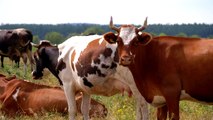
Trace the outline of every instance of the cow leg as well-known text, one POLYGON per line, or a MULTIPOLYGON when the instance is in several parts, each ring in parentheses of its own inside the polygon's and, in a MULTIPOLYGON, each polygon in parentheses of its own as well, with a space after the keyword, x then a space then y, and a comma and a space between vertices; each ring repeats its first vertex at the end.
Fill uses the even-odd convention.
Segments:
POLYGON ((33 53, 29 50, 27 50, 27 54, 31 67, 31 71, 33 71, 33 67, 34 61, 32 54, 33 53))
POLYGON ((141 94, 136 86, 135 81, 134 83, 134 79, 132 75, 132 74, 128 68, 121 66, 119 66, 116 71, 117 71, 114 77, 120 80, 128 85, 129 85, 130 88, 136 101, 136 120, 149 120, 148 104, 147 103, 145 99, 141 94))
POLYGON ((4 61, 4 57, 2 55, 1 58, 1 67, 4 68, 3 61, 4 61))
POLYGON ((138 92, 135 93, 134 91, 133 94, 135 96, 136 102, 136 120, 148 120, 149 118, 148 105, 146 101, 142 95, 138 92))
POLYGON ((27 57, 25 53, 22 54, 22 58, 24 65, 24 76, 26 76, 27 68, 27 57))
POLYGON ((169 120, 179 120, 179 100, 177 97, 176 99, 172 99, 169 101, 167 103, 169 114, 169 120))
POLYGON ((89 95, 85 93, 83 93, 83 95, 81 107, 81 111, 83 115, 84 120, 89 120, 89 111, 91 98, 90 95, 89 95))
POLYGON ((158 108, 157 109, 157 120, 166 120, 167 118, 167 113, 168 109, 166 105, 165 106, 158 108))
POLYGON ((19 57, 16 61, 15 59, 15 62, 19 69, 20 65, 19 67, 20 59, 19 57))
POLYGON ((75 85, 71 85, 73 84, 69 82, 67 83, 63 83, 63 86, 66 98, 67 98, 68 107, 69 115, 69 119, 71 120, 75 120, 75 118, 77 114, 77 107, 75 99, 75 94, 74 87, 73 86, 75 85))

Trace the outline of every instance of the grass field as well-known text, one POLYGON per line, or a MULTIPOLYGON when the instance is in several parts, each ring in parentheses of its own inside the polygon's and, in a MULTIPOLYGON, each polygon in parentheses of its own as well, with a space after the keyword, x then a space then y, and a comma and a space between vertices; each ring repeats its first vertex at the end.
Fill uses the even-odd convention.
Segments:
MULTIPOLYGON (((135 118, 135 102, 133 98, 129 98, 126 96, 121 96, 120 94, 110 97, 97 96, 93 96, 93 98, 99 101, 105 105, 108 109, 108 114, 107 118, 103 119, 100 119, 94 118, 91 120, 134 120, 135 118)), ((180 116, 181 120, 213 120, 213 106, 211 105, 205 105, 197 103, 185 101, 180 102, 180 116)), ((49 85, 52 86, 58 86, 58 80, 47 71, 49 70, 45 70, 43 79, 41 80, 33 80, 31 76, 30 67, 28 67, 28 71, 26 76, 24 78, 24 74, 23 65, 21 62, 20 68, 15 67, 14 63, 12 66, 12 62, 7 59, 5 59, 5 67, 3 68, 0 67, 0 73, 5 75, 8 76, 15 75, 19 78, 25 79, 32 82, 49 85)), ((67 115, 64 116, 58 113, 45 113, 44 115, 40 116, 28 117, 30 116, 16 116, 15 118, 11 118, 5 117, 1 112, 0 115, 0 120, 63 120, 68 119, 67 115)), ((150 112, 150 120, 156 120, 156 110, 151 106, 149 106, 150 112)), ((77 119, 83 119, 79 115, 77 119)))

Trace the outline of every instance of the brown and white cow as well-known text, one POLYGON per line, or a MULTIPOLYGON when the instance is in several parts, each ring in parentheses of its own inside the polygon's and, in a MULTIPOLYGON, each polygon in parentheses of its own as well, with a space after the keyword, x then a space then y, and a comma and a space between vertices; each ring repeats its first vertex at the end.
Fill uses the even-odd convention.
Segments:
POLYGON ((141 35, 137 35, 137 29, 127 26, 125 28, 118 29, 112 25, 114 30, 116 30, 118 33, 135 31, 132 36, 134 36, 133 39, 126 39, 119 34, 117 35, 112 34, 110 38, 115 42, 119 41, 118 47, 119 51, 119 57, 121 60, 121 64, 128 66, 132 73, 137 87, 142 95, 146 100, 148 102, 154 106, 158 107, 158 120, 165 120, 167 117, 167 110, 169 114, 169 119, 175 120, 179 120, 179 100, 188 100, 211 104, 213 104, 213 73, 212 75, 213 67, 213 39, 195 38, 174 37, 170 36, 166 36, 156 37, 152 39, 151 35, 147 33, 142 33, 141 35), (130 58, 128 64, 122 62, 123 57, 124 59, 130 58), (139 37, 148 38, 144 41, 146 39, 142 39, 139 37))
MULTIPOLYGON (((75 93, 79 91, 83 92, 82 112, 85 120, 87 120, 88 116, 90 97, 91 94, 110 96, 120 92, 126 91, 129 93, 133 92, 133 94, 136 98, 137 105, 137 118, 138 120, 142 119, 142 113, 143 115, 143 120, 148 119, 148 110, 146 102, 137 89, 132 76, 128 68, 120 65, 119 64, 118 52, 119 54, 121 52, 117 49, 120 43, 118 40, 118 44, 110 38, 113 33, 112 32, 104 34, 103 36, 94 35, 90 36, 78 36, 72 37, 59 45, 54 47, 50 45, 47 41, 41 41, 40 45, 36 45, 38 49, 37 50, 34 58, 36 62, 36 69, 33 73, 33 77, 37 78, 42 76, 42 71, 45 67, 49 68, 54 75, 61 80, 64 88, 65 94, 68 100, 69 112, 70 119, 73 120, 75 119, 76 109, 76 104, 74 98, 75 93)), ((124 37, 130 39, 133 37, 131 32, 126 31, 121 33, 124 37)), ((129 62, 129 58, 123 58, 121 62, 129 62)), ((139 29, 138 28, 138 32, 145 28, 143 27, 139 29)), ((144 39, 142 35, 140 39, 144 39)), ((146 27, 146 20, 145 25, 146 27)))
MULTIPOLYGON (((44 85, 38 84, 33 83, 25 81, 26 80, 17 79, 14 77, 6 78, 4 75, 0 74, 0 92, 1 92, 0 96, 0 100, 2 104, 1 111, 3 111, 6 115, 10 116, 14 116, 18 114, 26 115, 30 115, 41 114, 46 111, 50 112, 54 112, 55 111, 63 114, 68 112, 68 107, 66 99, 64 92, 61 88, 57 87, 52 87, 44 85)), ((90 117, 106 117, 107 113, 107 110, 104 105, 92 99, 91 102, 90 114, 89 112, 90 117)), ((75 97, 75 98, 77 105, 78 111, 80 114, 80 109, 82 98, 82 94, 78 93, 75 97)))
POLYGON ((24 68, 25 74, 26 76, 27 64, 27 58, 29 59, 31 66, 31 70, 33 69, 33 65, 32 50, 32 45, 29 43, 32 42, 33 35, 32 35, 31 31, 28 30, 23 28, 18 28, 20 29, 6 30, 0 30, 0 51, 2 66, 3 68, 3 61, 4 57, 8 57, 12 60, 13 60, 17 63, 19 63, 20 59, 20 57, 22 58, 24 63, 24 68))

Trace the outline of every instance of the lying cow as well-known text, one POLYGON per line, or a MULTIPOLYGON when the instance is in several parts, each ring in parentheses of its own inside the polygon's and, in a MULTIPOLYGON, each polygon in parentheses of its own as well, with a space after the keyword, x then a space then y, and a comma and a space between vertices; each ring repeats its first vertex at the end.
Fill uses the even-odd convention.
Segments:
MULTIPOLYGON (((67 107, 68 109, 66 98, 62 89, 57 87, 52 87, 44 85, 37 84, 25 81, 26 80, 16 79, 15 77, 7 78, 3 75, 0 74, 0 91, 1 93, 0 100, 2 104, 1 111, 2 111, 7 115, 11 116, 15 116, 16 114, 33 115, 37 114, 41 114, 45 111, 51 112, 49 111, 55 111, 61 113, 67 113, 67 107)), ((107 114, 107 110, 104 105, 92 99, 91 102, 90 114, 89 112, 90 117, 106 117, 107 114)), ((80 106, 82 99, 82 95, 78 93, 75 97, 75 98, 77 105, 78 111, 80 114, 80 106)))
POLYGON ((137 33, 137 29, 131 26, 126 27, 125 29, 116 27, 112 25, 112 28, 119 33, 125 32, 132 32, 132 39, 126 39, 119 34, 118 35, 112 34, 109 38, 113 42, 119 41, 120 43, 118 48, 121 64, 128 66, 132 73, 136 84, 141 94, 145 97, 146 101, 154 106, 158 107, 158 116, 157 114, 159 120, 166 120, 168 111, 170 120, 179 120, 179 100, 188 100, 200 102, 209 104, 213 104, 213 39, 193 38, 176 37, 168 36, 164 36, 152 38, 150 34, 146 33, 139 35, 137 33), (149 38, 144 41, 146 39, 141 39, 141 37, 149 38))
POLYGON ((25 74, 26 76, 27 64, 27 58, 29 59, 31 66, 31 71, 33 68, 33 64, 32 51, 32 47, 30 43, 31 42, 32 42, 33 35, 32 35, 31 31, 28 30, 23 28, 18 28, 20 29, 6 30, 0 30, 0 55, 3 57, 1 58, 2 66, 3 68, 3 61, 4 57, 8 57, 12 60, 14 60, 18 62, 20 57, 22 58, 24 63, 24 68, 25 74))
MULTIPOLYGON (((93 94, 109 96, 126 91, 131 95, 131 91, 136 98, 137 108, 137 119, 141 120, 143 115, 143 120, 148 119, 148 110, 146 102, 137 89, 132 76, 130 72, 127 67, 120 66, 119 61, 118 54, 121 52, 117 49, 120 45, 121 41, 117 41, 116 45, 112 40, 115 38, 111 38, 112 32, 104 34, 103 36, 94 35, 90 36, 80 36, 72 37, 63 43, 56 46, 52 46, 48 41, 43 41, 38 45, 33 45, 38 48, 34 55, 34 58, 36 62, 36 68, 33 74, 34 78, 38 78, 42 76, 42 72, 45 67, 49 69, 59 80, 63 85, 68 102, 69 110, 69 116, 71 120, 75 120, 76 108, 76 104, 74 98, 75 93, 79 91, 83 92, 83 96, 82 111, 84 119, 87 120, 88 118, 89 105, 90 99, 90 95, 93 94)), ((132 38, 132 32, 125 31, 119 34, 122 34, 122 38, 126 38, 128 39, 132 38)), ((138 32, 143 30, 146 26, 146 20, 144 26, 138 29, 137 28, 138 32)), ((128 62, 128 59, 123 58, 121 62, 128 62)), ((142 37, 141 35, 140 39, 147 39, 142 37)), ((122 26, 124 29, 128 26, 122 26)))

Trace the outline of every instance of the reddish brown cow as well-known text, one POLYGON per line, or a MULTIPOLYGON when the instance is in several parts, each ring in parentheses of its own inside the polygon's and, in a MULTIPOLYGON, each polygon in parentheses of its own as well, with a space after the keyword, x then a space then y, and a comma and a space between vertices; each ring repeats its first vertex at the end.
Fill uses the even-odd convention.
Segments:
POLYGON ((14 79, 17 77, 15 76, 7 77, 7 79, 5 75, 0 74, 0 95, 2 95, 4 93, 5 87, 7 84, 9 80, 14 79))
POLYGON ((158 107, 158 119, 163 120, 167 119, 167 110, 169 114, 169 119, 175 120, 179 120, 179 100, 187 100, 203 102, 209 104, 213 104, 213 73, 212 75, 213 67, 213 39, 191 38, 177 37, 165 36, 152 38, 148 33, 143 33, 139 36, 136 28, 132 28, 132 26, 125 26, 125 28, 117 28, 112 25, 110 26, 119 33, 124 32, 129 32, 135 29, 135 32, 132 32, 134 37, 130 39, 126 39, 120 34, 116 35, 112 34, 111 41, 119 41, 119 57, 121 60, 120 64, 127 65, 132 73, 136 84, 141 94, 145 97, 146 101, 155 106, 158 107), (129 59, 128 64, 122 62, 122 58, 129 59), (148 38, 146 41, 140 39, 141 36, 148 38))
MULTIPOLYGON (((1 93, 0 100, 2 103, 2 107, 1 109, 6 115, 13 116, 17 114, 32 115, 34 115, 38 113, 41 114, 45 111, 56 111, 60 113, 67 113, 67 102, 65 96, 65 95, 62 89, 57 87, 52 87, 44 85, 41 85, 13 78, 9 81, 6 80, 5 76, 0 74, 0 81, 1 85, 0 87, 1 93)), ((90 118, 91 117, 106 117, 107 113, 107 110, 104 105, 94 100, 91 100, 90 118)), ((79 114, 80 112, 80 104, 82 100, 82 95, 79 93, 80 94, 76 95, 76 101, 79 114)))

